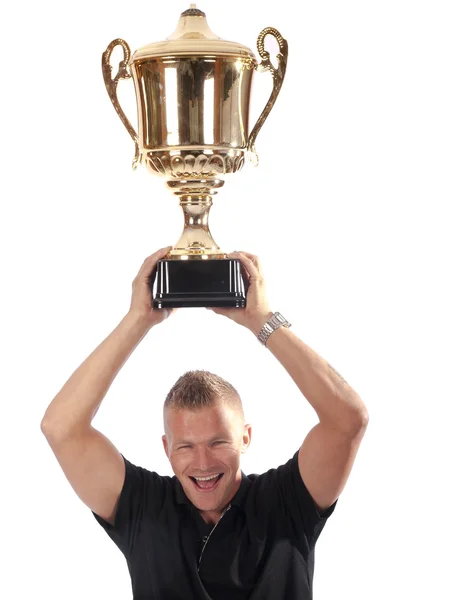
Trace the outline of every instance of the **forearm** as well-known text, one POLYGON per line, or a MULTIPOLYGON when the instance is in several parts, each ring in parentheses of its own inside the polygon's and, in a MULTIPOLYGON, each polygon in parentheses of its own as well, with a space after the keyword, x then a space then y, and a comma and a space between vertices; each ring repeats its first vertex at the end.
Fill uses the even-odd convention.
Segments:
POLYGON ((41 428, 45 434, 58 436, 65 435, 81 427, 89 426, 114 379, 131 354, 149 330, 149 326, 140 319, 128 313, 113 331, 91 354, 76 370, 50 404, 41 423, 41 428))
POLYGON ((368 415, 366 407, 356 392, 328 363, 301 340, 289 329, 281 327, 269 336, 266 347, 276 357, 292 378, 304 396, 315 410, 321 422, 328 422, 346 431, 353 431, 359 428, 367 422, 368 415))

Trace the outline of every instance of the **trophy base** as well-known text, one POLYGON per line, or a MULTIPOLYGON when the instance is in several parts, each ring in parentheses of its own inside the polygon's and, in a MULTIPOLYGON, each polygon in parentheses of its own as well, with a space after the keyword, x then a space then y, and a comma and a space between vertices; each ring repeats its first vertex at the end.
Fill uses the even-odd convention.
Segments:
POLYGON ((156 289, 154 294, 153 307, 158 309, 167 308, 190 307, 246 307, 246 293, 239 260, 235 259, 183 260, 163 259, 157 262, 156 277, 156 289))

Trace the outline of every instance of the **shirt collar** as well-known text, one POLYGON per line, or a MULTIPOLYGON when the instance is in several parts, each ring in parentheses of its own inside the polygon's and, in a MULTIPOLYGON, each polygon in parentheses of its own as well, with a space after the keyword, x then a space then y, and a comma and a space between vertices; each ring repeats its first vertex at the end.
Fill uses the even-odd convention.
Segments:
MULTIPOLYGON (((250 479, 246 476, 244 472, 241 470, 242 477, 240 485, 237 491, 233 497, 230 502, 231 506, 237 506, 242 508, 244 504, 247 493, 251 483, 250 479)), ((176 476, 174 476, 175 484, 175 496, 177 504, 184 504, 194 506, 186 495, 182 486, 180 482, 176 476)))

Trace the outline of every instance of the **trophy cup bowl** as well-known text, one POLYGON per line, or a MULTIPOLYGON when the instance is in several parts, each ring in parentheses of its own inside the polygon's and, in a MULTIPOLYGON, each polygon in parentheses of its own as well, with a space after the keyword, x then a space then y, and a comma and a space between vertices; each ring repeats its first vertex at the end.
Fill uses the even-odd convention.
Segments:
POLYGON ((129 46, 123 39, 114 39, 102 55, 102 67, 105 84, 112 103, 135 144, 134 168, 143 163, 150 172, 163 178, 167 186, 179 199, 184 217, 184 227, 180 238, 166 257, 158 262, 156 272, 156 289, 153 302, 155 308, 200 306, 245 307, 246 289, 239 261, 227 257, 214 240, 209 229, 208 220, 213 197, 224 184, 226 177, 241 170, 248 158, 256 166, 258 162, 255 140, 278 96, 285 74, 289 46, 276 29, 268 27, 261 32, 257 40, 257 48, 262 60, 259 64, 250 49, 240 44, 224 40, 215 35, 208 26, 205 14, 194 5, 181 14, 176 31, 164 41, 149 44, 131 54, 129 46), (254 70, 271 72, 273 79, 273 91, 264 109, 249 135, 249 113, 252 79, 254 70), (138 134, 121 108, 117 96, 118 81, 132 77, 135 87, 138 117, 138 134), (275 37, 280 50, 276 69, 272 64, 263 42, 268 35, 275 37), (109 58, 117 45, 123 49, 123 59, 114 78, 109 58))

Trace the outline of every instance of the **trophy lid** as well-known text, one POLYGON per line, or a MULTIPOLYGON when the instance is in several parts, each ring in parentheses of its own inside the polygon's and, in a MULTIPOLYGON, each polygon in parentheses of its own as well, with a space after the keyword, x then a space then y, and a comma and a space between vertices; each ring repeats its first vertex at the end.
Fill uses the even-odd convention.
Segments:
POLYGON ((135 51, 130 62, 147 58, 181 56, 215 56, 219 55, 256 59, 252 51, 247 47, 241 44, 221 39, 212 32, 206 20, 206 16, 204 12, 196 8, 196 4, 191 4, 189 9, 181 14, 176 30, 166 40, 149 44, 135 51))

